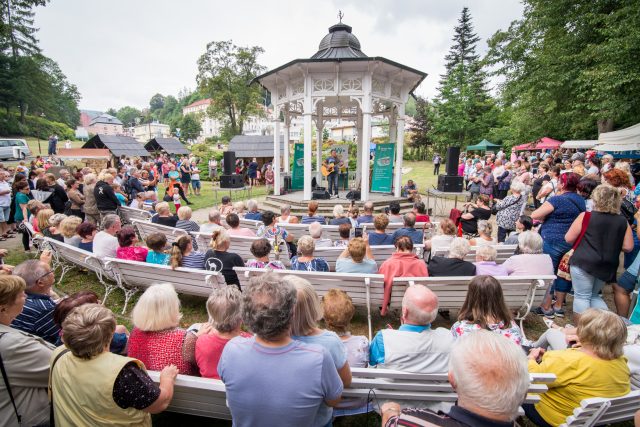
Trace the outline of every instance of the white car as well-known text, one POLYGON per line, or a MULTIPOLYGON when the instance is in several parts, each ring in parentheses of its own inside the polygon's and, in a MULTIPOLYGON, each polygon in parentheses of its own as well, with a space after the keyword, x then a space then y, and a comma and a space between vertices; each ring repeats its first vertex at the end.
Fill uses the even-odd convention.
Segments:
POLYGON ((0 160, 7 160, 12 159, 23 160, 27 158, 25 157, 31 156, 31 152, 28 146, 26 141, 23 139, 18 139, 0 138, 0 160))

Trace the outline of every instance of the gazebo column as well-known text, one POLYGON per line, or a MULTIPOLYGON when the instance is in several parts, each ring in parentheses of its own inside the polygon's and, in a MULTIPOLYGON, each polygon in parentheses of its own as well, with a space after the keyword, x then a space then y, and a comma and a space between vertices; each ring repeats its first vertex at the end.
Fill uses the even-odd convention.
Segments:
POLYGON ((274 178, 274 195, 280 195, 281 183, 280 144, 280 122, 278 118, 273 122, 274 132, 274 158, 273 162, 274 178))
MULTIPOLYGON (((322 143, 323 121, 321 117, 322 116, 318 116, 316 120, 316 178, 319 186, 322 180, 321 168, 323 159, 322 158, 322 143)), ((317 108, 321 108, 320 106, 317 108)))
POLYGON ((362 136, 361 163, 362 173, 361 200, 366 202, 369 198, 369 192, 370 188, 369 184, 370 170, 370 144, 372 132, 371 126, 372 112, 372 96, 371 92, 372 86, 372 79, 371 74, 365 74, 363 82, 364 95, 362 101, 362 136))
POLYGON ((285 174, 290 174, 290 129, 291 119, 288 113, 285 117, 283 132, 284 134, 284 146, 283 161, 284 165, 283 166, 283 170, 285 174))
POLYGON ((405 124, 404 113, 404 104, 402 104, 398 107, 397 114, 398 114, 396 122, 397 129, 396 138, 396 152, 394 184, 394 197, 401 197, 402 179, 403 155, 404 149, 404 128, 405 124))
POLYGON ((356 163, 355 180, 356 185, 358 180, 361 177, 362 166, 361 163, 362 138, 362 116, 359 109, 355 122, 356 134, 356 163))
POLYGON ((311 200, 312 194, 311 182, 312 178, 312 122, 313 106, 311 96, 311 82, 309 76, 305 76, 305 87, 303 104, 304 150, 304 175, 303 200, 311 200))

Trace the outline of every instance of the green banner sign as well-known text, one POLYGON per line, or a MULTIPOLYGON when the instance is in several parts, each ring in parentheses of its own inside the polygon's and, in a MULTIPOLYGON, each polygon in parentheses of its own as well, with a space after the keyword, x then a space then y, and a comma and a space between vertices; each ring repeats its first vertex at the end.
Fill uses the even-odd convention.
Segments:
POLYGON ((391 193, 392 189, 395 146, 393 143, 387 143, 383 144, 376 144, 374 163, 372 176, 371 191, 374 192, 391 193))
POLYGON ((294 144, 294 152, 292 174, 292 181, 291 185, 293 190, 302 190, 304 187, 304 144, 294 144))

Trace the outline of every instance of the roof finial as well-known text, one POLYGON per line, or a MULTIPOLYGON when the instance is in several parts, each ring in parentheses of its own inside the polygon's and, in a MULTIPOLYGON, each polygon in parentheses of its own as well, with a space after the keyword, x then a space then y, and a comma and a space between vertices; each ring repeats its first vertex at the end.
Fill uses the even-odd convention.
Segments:
POLYGON ((339 12, 337 16, 338 16, 340 24, 341 22, 342 24, 342 19, 344 16, 344 14, 340 9, 339 12))

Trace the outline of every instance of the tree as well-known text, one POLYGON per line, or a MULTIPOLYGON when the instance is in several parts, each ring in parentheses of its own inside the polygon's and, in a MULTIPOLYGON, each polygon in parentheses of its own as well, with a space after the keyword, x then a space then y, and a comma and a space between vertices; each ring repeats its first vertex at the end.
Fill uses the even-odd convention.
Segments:
POLYGON ((545 135, 560 139, 596 139, 598 132, 612 130, 615 124, 622 127, 640 122, 640 103, 636 100, 640 89, 640 17, 637 0, 525 0, 524 18, 513 22, 507 30, 497 32, 489 41, 488 59, 496 68, 496 74, 505 78, 500 90, 503 103, 513 109, 510 123, 515 137, 522 141, 533 140, 545 135))
POLYGON ((163 95, 159 93, 153 95, 149 103, 150 107, 150 111, 153 112, 160 109, 164 107, 165 101, 165 99, 163 95))
POLYGON ((114 117, 117 117, 118 112, 119 111, 112 107, 111 107, 106 110, 105 114, 110 115, 114 117))
POLYGON ((115 115, 125 126, 134 125, 136 124, 136 119, 139 119, 142 114, 141 111, 131 106, 125 106, 120 108, 115 115))
POLYGON ((190 113, 183 116, 176 124, 177 125, 172 128, 175 133, 179 127, 180 131, 180 139, 183 141, 196 140, 202 130, 201 125, 200 119, 195 113, 190 113))
POLYGON ((196 79, 201 92, 213 100, 206 114, 212 117, 221 120, 225 126, 223 134, 226 138, 242 133, 244 121, 249 115, 262 113, 260 107, 264 95, 257 84, 248 84, 266 68, 257 62, 257 56, 265 51, 259 46, 247 47, 238 47, 231 41, 219 41, 208 43, 206 52, 198 59, 198 74, 196 79))
POLYGON ((445 57, 446 63, 446 72, 441 77, 438 89, 438 93, 433 103, 433 128, 431 134, 434 141, 439 149, 451 145, 460 146, 469 145, 477 142, 484 137, 495 122, 498 112, 487 88, 487 77, 483 68, 483 64, 476 53, 476 47, 479 37, 474 33, 469 10, 465 7, 462 11, 458 24, 454 29, 453 43, 449 52, 445 57))
POLYGON ((417 97, 415 101, 415 109, 416 111, 410 129, 410 139, 411 147, 414 148, 417 153, 417 159, 422 160, 427 159, 427 149, 433 144, 432 137, 432 108, 429 102, 425 98, 417 97))

